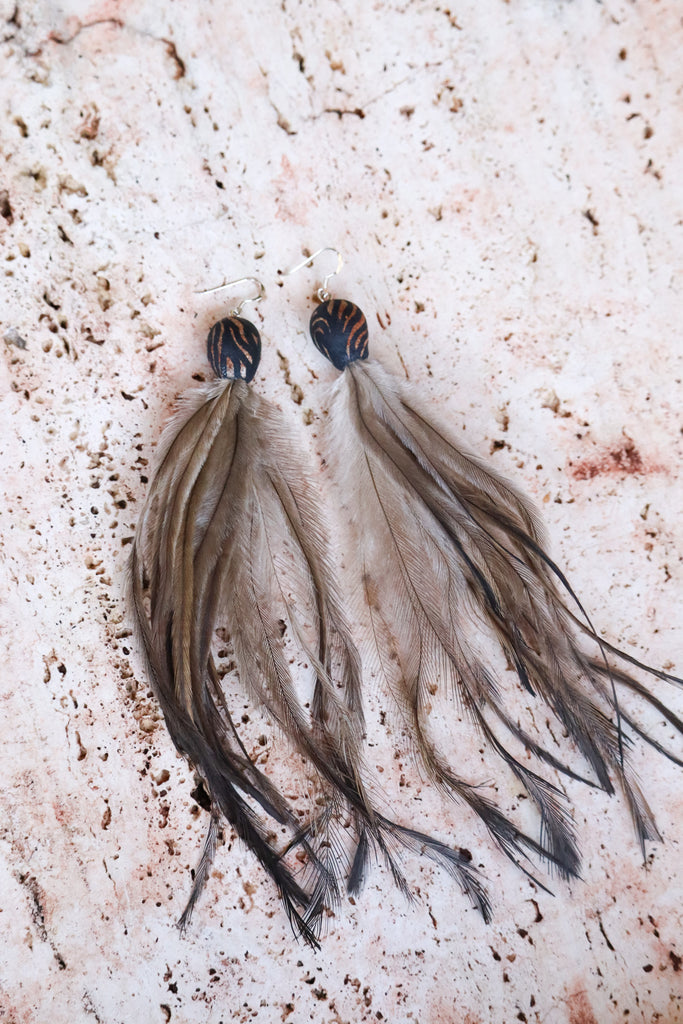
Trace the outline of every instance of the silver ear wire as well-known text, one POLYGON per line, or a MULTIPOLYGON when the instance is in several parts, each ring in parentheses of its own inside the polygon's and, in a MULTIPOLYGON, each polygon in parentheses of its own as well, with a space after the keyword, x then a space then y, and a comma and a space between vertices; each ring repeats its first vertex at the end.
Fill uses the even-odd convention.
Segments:
POLYGON ((230 316, 239 316, 243 307, 249 303, 257 303, 266 297, 266 292, 265 287, 259 279, 251 276, 246 276, 209 288, 195 291, 195 294, 204 294, 213 293, 225 288, 232 287, 247 282, 252 282, 256 285, 258 290, 256 295, 242 299, 237 306, 230 310, 230 316))
POLYGON ((336 254, 337 259, 336 268, 325 276, 322 283, 317 290, 317 296, 320 302, 326 302, 330 297, 330 293, 327 289, 327 285, 332 278, 341 272, 344 263, 342 255, 340 251, 333 247, 323 247, 289 270, 282 272, 282 276, 289 276, 307 266, 312 266, 315 260, 322 254, 328 252, 336 254))

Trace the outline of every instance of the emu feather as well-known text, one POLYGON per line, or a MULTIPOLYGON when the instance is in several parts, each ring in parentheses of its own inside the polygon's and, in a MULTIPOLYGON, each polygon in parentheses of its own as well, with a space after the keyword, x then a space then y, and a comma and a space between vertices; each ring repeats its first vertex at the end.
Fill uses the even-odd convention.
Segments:
POLYGON ((683 723, 629 674, 613 665, 616 657, 669 682, 681 684, 677 677, 642 666, 598 637, 559 569, 545 553, 538 516, 512 485, 465 453, 414 408, 410 395, 375 360, 350 361, 335 389, 330 434, 338 477, 348 507, 359 510, 360 572, 371 613, 379 663, 409 724, 424 766, 441 789, 466 803, 479 815, 500 847, 516 862, 530 851, 549 859, 567 877, 580 873, 580 854, 565 796, 556 786, 515 758, 506 744, 511 737, 538 759, 565 775, 613 792, 613 778, 620 784, 628 802, 641 846, 659 834, 629 762, 630 740, 622 734, 621 722, 677 763, 681 760, 650 736, 627 713, 619 714, 615 688, 625 686, 662 713, 680 734, 683 723), (430 683, 444 674, 456 690, 458 701, 492 757, 506 763, 541 814, 541 838, 537 843, 526 837, 445 760, 431 737, 426 708, 430 683), (508 713, 498 677, 484 650, 499 646, 525 692, 543 699, 563 725, 587 764, 588 778, 559 760, 508 713), (577 628, 596 650, 590 655, 579 642, 577 628))
POLYGON ((544 763, 562 776, 613 792, 615 780, 625 795, 643 853, 645 841, 660 838, 652 813, 639 787, 628 757, 632 742, 624 727, 678 764, 682 759, 648 734, 635 715, 623 711, 616 691, 629 692, 659 712, 680 735, 683 722, 623 668, 623 662, 677 686, 682 680, 639 663, 599 638, 561 571, 546 553, 537 514, 515 488, 457 445, 415 407, 409 391, 367 355, 367 332, 358 327, 362 313, 343 300, 321 304, 310 320, 314 342, 343 372, 335 388, 328 434, 331 459, 358 547, 357 571, 370 612, 372 658, 393 693, 422 764, 438 787, 476 812, 501 850, 528 874, 528 855, 538 855, 567 878, 580 874, 580 853, 570 807, 565 792, 539 772, 544 763), (538 841, 523 833, 482 791, 477 781, 452 765, 434 737, 430 722, 430 695, 446 680, 465 721, 451 726, 475 730, 484 748, 487 772, 499 763, 522 785, 541 818, 538 841), (553 753, 518 714, 519 701, 509 701, 509 673, 495 663, 508 663, 528 701, 545 704, 562 724, 585 766, 574 767, 553 753), (529 754, 536 760, 538 771, 528 767, 529 754), (336 363, 329 351, 343 353, 336 363))
POLYGON ((171 426, 161 446, 162 457, 137 528, 131 563, 132 601, 149 672, 175 746, 197 766, 212 800, 212 818, 194 889, 180 924, 184 928, 209 873, 220 818, 226 819, 274 880, 295 932, 315 945, 325 910, 338 903, 344 884, 352 894, 360 888, 372 856, 383 858, 402 891, 409 891, 395 856, 401 848, 423 854, 447 869, 486 918, 490 912, 487 896, 466 856, 421 833, 391 821, 374 807, 365 781, 362 748, 364 727, 359 658, 338 598, 315 493, 279 413, 240 380, 226 380, 195 392, 171 426), (251 692, 317 774, 323 805, 302 824, 290 803, 248 755, 229 712, 211 649, 217 626, 224 625, 231 637, 241 684, 251 692), (286 631, 299 665, 310 665, 314 679, 309 710, 301 700, 283 638, 286 631), (300 880, 288 865, 293 850, 303 850, 309 866, 300 880))

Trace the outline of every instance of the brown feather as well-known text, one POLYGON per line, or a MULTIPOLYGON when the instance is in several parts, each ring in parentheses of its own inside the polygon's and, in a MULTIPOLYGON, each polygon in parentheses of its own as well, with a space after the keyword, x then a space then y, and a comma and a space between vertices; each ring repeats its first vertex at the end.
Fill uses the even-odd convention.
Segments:
POLYGON ((336 387, 330 426, 330 449, 345 504, 355 523, 349 546, 359 545, 358 566, 370 610, 374 657, 407 722, 424 765, 437 785, 475 810, 503 850, 517 863, 530 852, 538 853, 568 877, 579 873, 580 860, 575 831, 565 796, 558 786, 521 762, 528 752, 560 773, 612 792, 615 778, 626 796, 640 842, 659 837, 652 814, 637 784, 628 757, 630 741, 622 732, 622 723, 676 761, 676 756, 649 737, 630 714, 621 716, 615 688, 629 689, 663 711, 676 732, 683 732, 683 723, 614 663, 616 657, 670 682, 681 684, 677 678, 639 664, 599 638, 562 573, 544 551, 544 541, 536 512, 514 487, 466 453, 414 406, 413 398, 376 361, 349 361, 336 387), (456 773, 440 750, 429 721, 429 693, 445 676, 467 721, 473 724, 488 753, 487 765, 498 762, 511 771, 535 805, 542 819, 539 841, 525 834, 479 791, 477 783, 456 773), (561 722, 587 766, 588 776, 551 754, 530 723, 521 723, 502 661, 515 669, 519 694, 526 693, 528 702, 546 704, 561 722), (578 642, 577 629, 594 647, 592 655, 578 642))
POLYGON ((338 902, 344 882, 352 892, 360 887, 373 851, 384 859, 402 890, 407 887, 394 855, 400 847, 429 856, 452 874, 486 918, 489 912, 488 900, 468 859, 430 837, 396 824, 376 810, 368 794, 362 752, 364 730, 360 662, 336 591, 319 502, 279 413, 241 381, 227 381, 202 389, 185 403, 185 417, 175 421, 163 443, 161 460, 138 525, 131 562, 132 600, 150 675, 175 745, 195 764, 206 783, 213 809, 211 826, 190 902, 180 923, 186 924, 209 871, 219 816, 225 817, 275 880, 295 931, 315 944, 324 910, 338 902), (221 624, 230 634, 241 683, 278 724, 284 736, 317 772, 322 807, 301 823, 287 800, 249 758, 229 713, 213 660, 214 633, 221 624), (287 854, 301 848, 309 861, 305 879, 299 883, 287 865, 287 854), (313 694, 307 703, 298 692, 308 664, 313 694), (273 822, 286 829, 288 842, 275 848, 272 838, 273 822))

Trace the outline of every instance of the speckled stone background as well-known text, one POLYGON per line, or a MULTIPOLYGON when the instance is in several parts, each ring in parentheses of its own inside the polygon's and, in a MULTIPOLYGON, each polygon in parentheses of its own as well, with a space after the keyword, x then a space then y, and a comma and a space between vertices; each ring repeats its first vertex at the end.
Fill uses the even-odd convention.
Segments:
MULTIPOLYGON (((373 352, 390 368, 410 379, 440 419, 537 500, 547 522, 553 548, 604 634, 636 655, 682 673, 682 455, 683 10, 677 0, 354 0, 207 0, 184 4, 176 0, 0 0, 0 238, 2 265, 1 483, 0 1022, 265 1022, 475 1024, 683 1021, 683 772, 639 744, 634 758, 666 842, 650 845, 644 869, 622 799, 573 790, 585 856, 584 881, 544 894, 507 864, 484 837, 464 833, 459 808, 437 803, 418 777, 396 813, 471 845, 495 897, 495 923, 486 927, 448 880, 418 860, 405 865, 418 899, 409 906, 378 867, 359 901, 341 906, 318 954, 294 942, 272 886, 228 831, 190 932, 181 940, 174 925, 187 897, 206 822, 191 769, 175 754, 141 670, 122 600, 125 564, 160 430, 178 394, 206 371, 203 338, 229 300, 195 290, 257 272, 270 293, 255 315, 265 338, 258 388, 285 409, 315 461, 333 370, 311 347, 305 329, 315 274, 303 272, 279 288, 277 272, 319 245, 339 245, 348 261, 338 292, 358 301, 371 319, 373 352)), ((660 686, 657 692, 681 709, 680 693, 660 686)))

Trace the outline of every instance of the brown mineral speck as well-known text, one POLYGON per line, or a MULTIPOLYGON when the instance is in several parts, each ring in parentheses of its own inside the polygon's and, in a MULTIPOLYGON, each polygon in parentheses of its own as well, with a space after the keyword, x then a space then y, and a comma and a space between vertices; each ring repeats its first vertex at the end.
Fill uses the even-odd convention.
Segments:
POLYGON ((14 217, 12 208, 10 202, 9 194, 7 190, 0 190, 0 216, 10 225, 13 223, 14 217))

